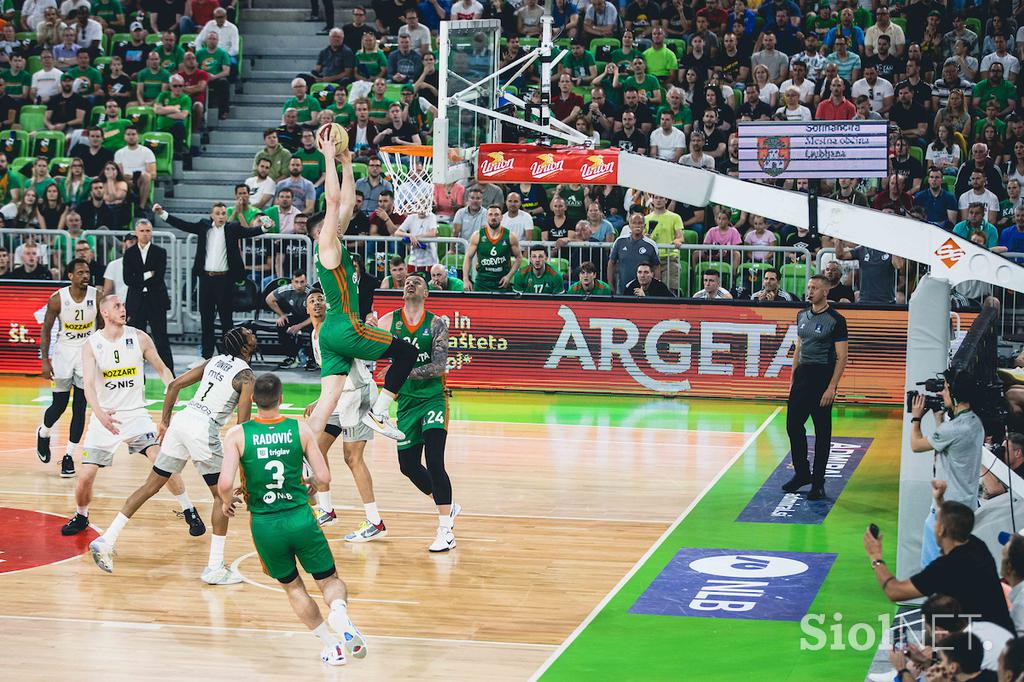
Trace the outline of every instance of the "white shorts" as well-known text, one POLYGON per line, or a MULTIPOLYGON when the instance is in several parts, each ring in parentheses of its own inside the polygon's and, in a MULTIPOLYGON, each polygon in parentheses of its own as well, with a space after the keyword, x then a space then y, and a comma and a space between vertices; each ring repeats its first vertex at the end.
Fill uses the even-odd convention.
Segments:
POLYGON ((119 422, 116 435, 107 430, 93 414, 90 419, 84 440, 82 462, 106 467, 112 464, 113 454, 122 443, 127 444, 130 453, 144 453, 148 448, 157 445, 157 428, 149 414, 144 412, 137 413, 126 416, 120 416, 115 413, 114 418, 119 422))
POLYGON ((184 411, 175 415, 165 433, 160 455, 155 466, 171 473, 180 473, 189 459, 193 461, 201 474, 219 473, 223 457, 223 451, 219 428, 211 419, 184 411))
POLYGON ((53 369, 54 392, 68 392, 73 387, 84 388, 81 347, 69 347, 58 342, 54 349, 51 361, 53 369))
POLYGON ((368 412, 377 398, 378 390, 376 384, 371 381, 352 388, 352 381, 347 381, 335 412, 330 417, 328 423, 341 429, 342 442, 351 442, 368 441, 373 439, 373 430, 361 422, 361 418, 368 412))

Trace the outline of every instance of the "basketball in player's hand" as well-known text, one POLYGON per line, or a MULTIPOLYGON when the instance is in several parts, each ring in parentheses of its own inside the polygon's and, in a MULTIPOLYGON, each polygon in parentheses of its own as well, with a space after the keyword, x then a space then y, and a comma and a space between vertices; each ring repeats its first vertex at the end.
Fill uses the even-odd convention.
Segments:
POLYGON ((330 123, 322 126, 317 130, 317 138, 324 143, 334 142, 335 150, 335 156, 340 158, 344 151, 348 149, 348 135, 346 131, 340 124, 334 123, 330 123))

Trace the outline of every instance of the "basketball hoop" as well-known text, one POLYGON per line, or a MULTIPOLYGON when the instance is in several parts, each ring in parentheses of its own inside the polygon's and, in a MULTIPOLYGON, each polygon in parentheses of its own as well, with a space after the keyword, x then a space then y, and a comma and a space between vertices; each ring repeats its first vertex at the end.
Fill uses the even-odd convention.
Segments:
POLYGON ((433 206, 434 190, 432 179, 433 148, 426 145, 396 145, 381 147, 379 151, 386 174, 390 177, 395 193, 395 209, 398 213, 406 215, 431 212, 433 206))

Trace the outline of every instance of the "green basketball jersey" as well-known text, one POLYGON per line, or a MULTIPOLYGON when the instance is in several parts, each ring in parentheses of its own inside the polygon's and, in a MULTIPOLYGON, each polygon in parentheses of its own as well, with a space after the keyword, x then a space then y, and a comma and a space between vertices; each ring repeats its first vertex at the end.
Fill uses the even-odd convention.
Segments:
POLYGON ((283 417, 273 422, 261 422, 254 419, 243 424, 244 447, 240 461, 244 495, 251 514, 262 514, 276 512, 307 504, 307 488, 302 482, 303 450, 301 442, 298 422, 294 419, 283 417))
POLYGON ((350 253, 344 245, 340 246, 341 254, 340 264, 337 268, 331 269, 325 268, 321 263, 319 256, 319 248, 317 244, 314 248, 315 263, 319 281, 324 292, 328 317, 340 315, 358 320, 359 302, 359 288, 358 277, 350 253))
POLYGON ((480 291, 495 291, 500 289, 499 282, 509 271, 511 260, 511 241, 509 229, 502 227, 498 240, 492 240, 488 235, 486 226, 481 226, 480 231, 477 252, 477 269, 474 287, 480 291))
MULTIPOLYGON (((415 328, 407 323, 402 309, 393 311, 390 331, 393 336, 403 339, 417 347, 418 354, 413 368, 431 363, 431 352, 433 340, 432 325, 435 315, 429 311, 425 311, 422 321, 415 328)), ((443 395, 445 387, 443 375, 424 379, 408 379, 399 392, 399 396, 415 398, 428 398, 443 395)))
POLYGON ((550 294, 558 294, 564 292, 564 283, 560 274, 548 265, 539 277, 535 272, 532 266, 528 266, 517 271, 512 280, 512 290, 521 293, 550 294))
POLYGON ((603 281, 599 279, 595 281, 593 290, 589 292, 586 291, 581 282, 577 282, 570 287, 568 291, 569 294, 598 295, 612 295, 611 287, 603 281))

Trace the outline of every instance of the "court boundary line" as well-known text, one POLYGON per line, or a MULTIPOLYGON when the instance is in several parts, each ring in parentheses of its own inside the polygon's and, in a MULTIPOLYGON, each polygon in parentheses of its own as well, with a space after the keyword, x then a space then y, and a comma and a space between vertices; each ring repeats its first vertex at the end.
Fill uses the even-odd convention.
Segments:
POLYGON ((606 595, 599 603, 537 670, 530 676, 529 681, 534 682, 542 676, 592 622, 596 617, 667 539, 697 505, 760 436, 782 410, 782 406, 778 406, 747 439, 730 460, 692 501, 646 552, 606 595))
MULTIPOLYGON (((167 623, 154 623, 113 620, 9 614, 0 614, 0 620, 53 622, 77 624, 92 624, 107 627, 121 627, 127 629, 158 630, 166 628, 196 630, 212 632, 234 632, 291 636, 296 635, 309 635, 310 631, 271 629, 273 628, 255 628, 167 623)), ((517 642, 505 642, 489 640, 472 640, 390 635, 366 635, 369 639, 432 642, 451 644, 516 648, 533 648, 554 649, 557 645, 552 644, 517 642)))

